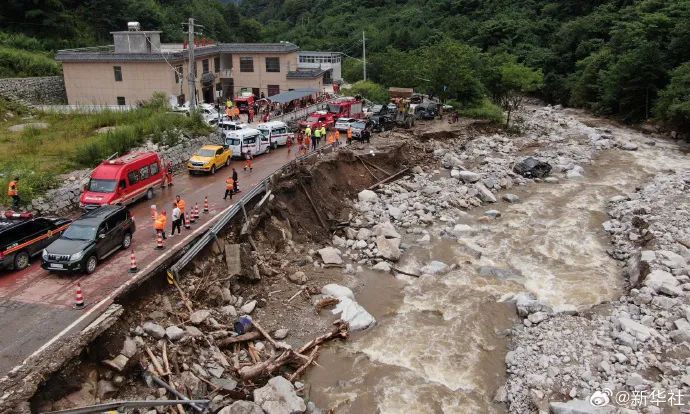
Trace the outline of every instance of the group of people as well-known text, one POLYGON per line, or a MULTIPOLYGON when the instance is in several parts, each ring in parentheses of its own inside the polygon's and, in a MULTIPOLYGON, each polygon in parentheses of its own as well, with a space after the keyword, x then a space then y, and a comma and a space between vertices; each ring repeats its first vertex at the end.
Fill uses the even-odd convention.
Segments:
MULTIPOLYGON (((179 236, 181 233, 181 229, 183 225, 186 229, 190 228, 186 221, 186 203, 184 199, 182 199, 180 195, 176 195, 176 199, 172 204, 172 229, 170 233, 171 238, 175 234, 175 230, 177 230, 179 236)), ((154 228, 156 232, 163 240, 167 239, 166 235, 167 219, 167 212, 164 208, 160 213, 155 212, 153 217, 154 221, 154 228)))
MULTIPOLYGON (((327 128, 323 124, 317 125, 312 129, 309 125, 303 130, 299 130, 295 132, 294 136, 289 136, 287 142, 288 154, 290 154, 295 141, 297 145, 297 156, 302 155, 306 155, 310 150, 315 150, 321 146, 322 138, 328 145, 339 146, 340 144, 340 131, 334 128, 327 128)), ((346 134, 348 146, 350 144, 353 138, 351 126, 349 127, 346 134)))

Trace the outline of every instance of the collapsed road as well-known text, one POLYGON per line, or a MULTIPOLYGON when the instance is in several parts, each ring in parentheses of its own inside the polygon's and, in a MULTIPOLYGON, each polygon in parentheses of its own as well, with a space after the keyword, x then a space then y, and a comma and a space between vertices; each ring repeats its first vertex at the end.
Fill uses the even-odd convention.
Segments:
MULTIPOLYGON (((391 132, 379 135, 370 145, 344 149, 275 178, 271 199, 251 213, 248 222, 232 224, 225 235, 206 249, 180 278, 180 291, 155 284, 127 304, 122 317, 63 370, 47 381, 32 401, 35 410, 59 409, 119 399, 169 399, 165 388, 150 388, 141 377, 141 365, 155 372, 191 399, 212 399, 211 409, 227 413, 324 412, 408 412, 600 412, 589 400, 596 393, 663 390, 673 395, 690 394, 687 366, 688 316, 688 185, 688 157, 673 143, 573 111, 549 107, 529 107, 524 114, 523 132, 514 136, 484 125, 426 123, 411 133, 391 132), (515 173, 515 166, 531 156, 552 166, 548 177, 525 177, 515 173), (348 341, 308 346, 329 333, 336 318, 349 319, 348 341), (251 315, 255 325, 243 338, 234 324, 241 315, 251 315), (287 358, 285 348, 311 351, 295 358, 287 358)), ((688 401, 667 399, 656 407, 668 408, 688 401)), ((656 413, 654 408, 618 404, 623 408, 656 413)))

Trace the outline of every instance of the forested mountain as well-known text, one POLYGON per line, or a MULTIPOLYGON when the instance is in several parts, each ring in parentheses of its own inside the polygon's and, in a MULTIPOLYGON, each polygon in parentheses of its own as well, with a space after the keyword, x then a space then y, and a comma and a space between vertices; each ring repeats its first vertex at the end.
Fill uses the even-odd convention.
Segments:
MULTIPOLYGON (((206 26, 205 34, 222 41, 293 41, 303 48, 340 51, 360 59, 362 31, 367 32, 367 69, 370 79, 383 85, 412 86, 464 101, 500 94, 501 66, 520 64, 543 72, 543 85, 537 92, 551 102, 580 106, 630 121, 638 121, 655 115, 677 124, 690 125, 690 0, 340 0, 248 0, 230 1, 208 0, 42 0, 8 0, 0 13, 0 27, 7 31, 23 33, 37 37, 53 48, 67 44, 100 44, 109 40, 109 31, 123 28, 127 20, 138 20, 146 28, 158 28, 164 30, 164 40, 181 40, 183 35, 180 23, 192 15, 206 26)), ((345 74, 351 82, 361 75, 361 63, 351 58, 346 65, 345 74)))

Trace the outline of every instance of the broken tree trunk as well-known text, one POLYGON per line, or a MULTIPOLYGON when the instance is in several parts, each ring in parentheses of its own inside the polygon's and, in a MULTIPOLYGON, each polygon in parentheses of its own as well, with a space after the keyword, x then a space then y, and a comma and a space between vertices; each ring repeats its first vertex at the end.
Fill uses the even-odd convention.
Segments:
POLYGON ((334 327, 328 333, 318 337, 304 345, 296 352, 303 354, 310 349, 323 343, 329 340, 337 338, 341 338, 346 339, 348 336, 349 327, 347 323, 341 320, 334 321, 334 327))
POLYGON ((357 156, 357 158, 361 160, 364 163, 386 174, 386 176, 390 176, 391 174, 391 173, 382 168, 375 165, 365 160, 360 156, 357 156))
POLYGON ((231 345, 247 341, 255 340, 261 338, 261 333, 257 331, 252 331, 247 333, 233 337, 227 338, 221 340, 216 343, 219 348, 228 347, 231 345))
POLYGON ((372 190, 383 184, 384 184, 397 178, 408 171, 409 169, 410 168, 406 168, 402 170, 378 182, 374 184, 367 189, 372 190))
POLYGON ((328 230, 328 227, 323 220, 318 209, 315 204, 311 197, 311 196, 306 188, 303 183, 299 180, 298 180, 301 187, 308 199, 321 225, 324 229, 328 230))

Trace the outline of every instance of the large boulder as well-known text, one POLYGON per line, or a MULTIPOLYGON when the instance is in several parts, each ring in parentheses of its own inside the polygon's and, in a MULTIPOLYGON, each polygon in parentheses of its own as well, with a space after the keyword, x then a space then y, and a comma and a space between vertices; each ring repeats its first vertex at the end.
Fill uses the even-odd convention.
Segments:
MULTIPOLYGON (((613 407, 605 406, 608 402, 604 403, 600 406, 593 405, 590 401, 580 400, 573 400, 566 402, 552 402, 548 405, 553 414, 602 414, 611 413, 615 410, 613 407)), ((601 401, 609 401, 609 397, 605 394, 600 398, 605 398, 607 399, 601 401)))
POLYGON ((378 224, 373 227, 373 234, 376 236, 384 236, 388 238, 400 238, 401 236, 396 230, 392 223, 388 221, 378 224))
POLYGON ((341 285, 335 284, 328 284, 322 287, 321 292, 323 295, 330 296, 337 298, 346 297, 354 300, 355 298, 354 294, 351 289, 341 285))
POLYGON ((624 317, 619 319, 620 326, 622 331, 627 333, 638 339, 639 341, 644 342, 653 337, 659 336, 659 333, 654 329, 641 324, 629 318, 624 317))
POLYGON ((266 414, 297 414, 306 412, 306 405, 302 398, 298 396, 292 383, 280 375, 270 379, 264 387, 254 390, 253 394, 255 403, 263 409, 266 414))
POLYGON ((480 174, 474 172, 468 171, 460 171, 458 175, 458 176, 463 182, 468 183, 473 183, 478 182, 481 178, 480 174))
POLYGON ((396 261, 400 259, 402 253, 400 249, 400 238, 387 238, 384 236, 378 236, 376 239, 377 248, 381 256, 389 260, 396 261))
POLYGON ((440 261, 432 261, 426 265, 421 269, 422 273, 426 274, 435 275, 441 275, 446 273, 451 269, 447 264, 440 261))
POLYGON ((672 274, 662 270, 658 269, 648 274, 645 279, 644 284, 645 286, 649 287, 658 293, 664 293, 673 296, 677 296, 682 293, 682 290, 678 288, 679 282, 672 274))
POLYGON ((343 262, 339 250, 335 248, 331 247, 326 247, 317 251, 321 257, 324 264, 342 264, 343 262))
POLYGON ((482 201, 486 202, 495 203, 497 200, 495 196, 484 184, 480 183, 475 183, 475 187, 478 192, 478 196, 482 201))
POLYGON ((374 202, 378 200, 378 195, 374 192, 370 190, 362 190, 358 195, 358 199, 359 201, 370 202, 374 202))
POLYGON ((545 162, 537 160, 538 159, 532 157, 528 157, 517 163, 514 167, 513 171, 518 174, 528 178, 542 178, 548 176, 552 169, 551 165, 545 162))
POLYGON ((145 333, 156 339, 161 339, 165 337, 166 332, 164 328, 160 325, 150 321, 143 324, 143 329, 145 333))
POLYGON ((355 301, 347 297, 339 297, 339 302, 331 312, 336 315, 340 313, 340 319, 347 322, 351 330, 355 331, 365 329, 371 326, 375 323, 375 318, 370 314, 360 305, 355 301))

